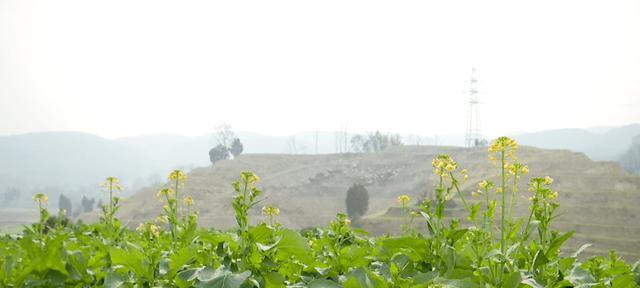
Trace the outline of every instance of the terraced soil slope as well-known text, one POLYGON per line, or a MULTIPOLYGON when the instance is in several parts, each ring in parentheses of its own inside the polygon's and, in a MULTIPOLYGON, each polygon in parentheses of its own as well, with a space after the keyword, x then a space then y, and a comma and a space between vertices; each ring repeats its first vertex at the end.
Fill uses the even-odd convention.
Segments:
MULTIPOLYGON (((210 227, 229 228, 235 224, 233 211, 230 204, 233 193, 230 183, 236 179, 241 171, 250 170, 256 172, 262 179, 259 185, 265 193, 266 199, 264 203, 277 205, 282 211, 278 220, 286 226, 300 228, 325 225, 339 212, 345 212, 345 192, 352 183, 363 183, 370 193, 369 214, 358 223, 373 234, 396 233, 403 215, 387 212, 389 208, 395 205, 395 198, 401 194, 408 194, 414 199, 432 193, 435 179, 431 171, 431 160, 438 153, 449 153, 462 167, 469 170, 471 178, 461 187, 468 194, 480 180, 496 177, 498 170, 488 161, 486 149, 471 149, 421 146, 417 147, 403 147, 375 154, 291 155, 243 155, 235 159, 218 162, 212 167, 197 168, 192 171, 181 195, 192 195, 196 202, 195 209, 200 210, 200 224, 210 227)), ((629 174, 613 162, 593 162, 583 154, 560 150, 548 150, 522 146, 518 154, 520 159, 529 165, 530 173, 522 180, 517 211, 524 215, 527 211, 527 201, 526 182, 528 177, 551 175, 555 180, 554 187, 559 193, 561 215, 557 221, 557 227, 564 230, 576 230, 576 235, 569 245, 574 248, 584 243, 593 243, 589 253, 604 253, 610 249, 617 249, 626 259, 637 260, 640 256, 640 177, 629 174)), ((160 212, 162 203, 157 200, 155 195, 159 187, 149 187, 142 190, 132 197, 124 201, 119 216, 132 227, 141 221, 152 220, 160 212)), ((453 208, 453 215, 464 216, 464 210, 453 208)), ((257 207, 254 212, 254 221, 262 220, 257 207)))

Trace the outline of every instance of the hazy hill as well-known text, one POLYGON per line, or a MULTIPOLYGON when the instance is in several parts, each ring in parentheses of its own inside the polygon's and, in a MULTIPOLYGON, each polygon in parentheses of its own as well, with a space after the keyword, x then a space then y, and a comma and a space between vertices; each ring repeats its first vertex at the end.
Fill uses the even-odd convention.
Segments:
MULTIPOLYGON (((281 208, 282 213, 279 219, 285 225, 298 228, 326 224, 339 212, 344 212, 345 192, 352 183, 363 183, 369 191, 371 200, 369 212, 362 224, 375 234, 397 231, 400 221, 398 217, 387 213, 388 208, 395 205, 395 197, 401 194, 409 194, 414 199, 431 192, 435 179, 431 171, 431 159, 438 153, 449 153, 464 167, 470 169, 470 180, 461 187, 468 194, 481 179, 497 174, 497 169, 487 162, 486 149, 470 149, 422 146, 418 147, 400 147, 395 150, 374 154, 284 155, 243 155, 234 160, 222 161, 213 166, 194 169, 191 173, 182 195, 192 195, 195 199, 201 222, 205 226, 221 228, 233 227, 235 221, 230 203, 233 192, 230 185, 244 169, 254 171, 263 179, 259 185, 266 193, 266 204, 275 204, 281 208)), ((577 233, 573 245, 588 242, 595 243, 594 252, 600 252, 610 248, 619 250, 627 257, 640 257, 640 226, 638 216, 640 209, 640 177, 630 175, 613 162, 594 162, 583 154, 560 150, 551 150, 523 147, 519 153, 522 160, 530 164, 531 171, 530 176, 550 175, 556 179, 553 187, 559 191, 562 205, 558 226, 564 230, 576 229, 577 233)), ((162 203, 156 200, 155 195, 159 187, 148 187, 125 201, 119 216, 131 225, 154 218, 160 212, 162 203)), ((526 192, 521 192, 520 213, 526 213, 526 192)), ((254 220, 261 218, 256 208, 254 220)), ((525 179, 520 191, 526 191, 525 179)))
POLYGON ((142 174, 149 169, 149 158, 124 145, 91 134, 71 132, 46 132, 0 137, 0 176, 3 185, 18 186, 58 186, 81 185, 96 185, 108 175, 118 175, 127 180, 142 174))
MULTIPOLYGON (((79 190, 92 190, 105 176, 114 175, 120 177, 129 188, 139 187, 161 180, 167 170, 178 168, 189 170, 189 168, 209 165, 208 152, 215 142, 212 135, 193 137, 171 134, 142 135, 111 140, 85 133, 67 132, 46 132, 7 136, 0 136, 0 193, 11 186, 26 190, 36 188, 50 191, 72 193, 81 185, 89 188, 79 190)), ((640 133, 640 125, 635 124, 627 126, 591 129, 563 129, 521 134, 514 136, 521 144, 546 148, 567 149, 584 153, 594 160, 615 160, 629 148, 632 138, 640 133)), ((236 132, 244 145, 245 153, 310 154, 318 153, 322 154, 333 153, 342 150, 339 146, 344 144, 344 138, 333 132, 320 131, 300 133, 289 136, 271 136, 248 132, 236 132)), ((463 136, 453 134, 430 137, 411 135, 401 135, 405 144, 435 144, 463 145, 463 136)))
POLYGON ((628 126, 613 127, 606 129, 566 129, 550 130, 532 133, 528 133, 512 136, 522 144, 542 148, 563 149, 567 149, 587 154, 591 158, 595 160, 615 160, 630 147, 632 140, 635 136, 640 135, 640 124, 626 125, 628 126))

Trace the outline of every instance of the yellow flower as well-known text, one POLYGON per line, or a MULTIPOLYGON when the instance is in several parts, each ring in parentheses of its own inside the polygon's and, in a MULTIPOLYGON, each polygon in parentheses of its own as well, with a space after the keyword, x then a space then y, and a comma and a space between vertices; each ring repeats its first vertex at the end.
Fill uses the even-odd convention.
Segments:
POLYGON ((105 188, 103 189, 105 192, 122 191, 122 187, 118 178, 116 177, 108 177, 99 185, 105 188))
POLYGON ((434 173, 439 176, 446 177, 451 173, 457 169, 457 164, 450 156, 445 154, 440 154, 442 155, 438 155, 432 162, 432 165, 434 169, 434 173))
MULTIPOLYGON (((515 159, 514 152, 518 150, 518 145, 516 141, 512 139, 505 136, 502 136, 492 141, 488 149, 488 153, 500 153, 505 152, 505 157, 515 159)), ((490 156, 490 158, 492 161, 496 158, 490 156)))
POLYGON ((405 206, 409 203, 411 199, 408 195, 404 194, 399 196, 398 196, 396 200, 397 200, 397 203, 403 206, 405 206))
POLYGON ((163 198, 167 197, 168 198, 172 198, 174 194, 174 192, 172 189, 168 188, 164 188, 160 190, 159 190, 157 194, 156 195, 160 200, 164 200, 163 198))
POLYGON ((141 232, 145 230, 145 228, 146 228, 144 223, 140 223, 136 229, 136 231, 141 232))
POLYGON ((478 191, 472 191, 471 193, 473 197, 478 197, 482 195, 484 193, 480 190, 476 190, 478 191))
POLYGON ((48 196, 42 193, 36 193, 32 198, 35 202, 41 205, 43 205, 47 204, 48 200, 48 196))
POLYGON ((149 224, 149 230, 150 234, 156 237, 159 237, 160 232, 159 227, 154 224, 149 224))
POLYGON ((187 180, 187 176, 182 170, 176 169, 178 170, 173 170, 168 176, 168 180, 175 181, 179 182, 177 183, 182 183, 187 180))
POLYGON ((451 164, 448 164, 445 168, 445 170, 449 172, 453 172, 456 168, 456 166, 451 164))
POLYGON ((496 190, 496 193, 503 193, 503 188, 502 187, 498 187, 496 190))
POLYGON ((244 171, 246 172, 241 172, 241 178, 249 183, 256 183, 260 181, 260 179, 255 173, 248 171, 244 171))
POLYGON ((344 223, 347 225, 351 224, 351 220, 347 218, 345 218, 344 223))
POLYGON ((187 207, 192 206, 194 203, 194 201, 192 197, 190 196, 186 196, 185 198, 184 196, 183 202, 187 207))
POLYGON ((519 176, 527 174, 529 171, 528 167, 525 165, 517 162, 512 165, 506 164, 505 163, 505 167, 510 174, 519 177, 519 176))
POLYGON ((551 192, 548 197, 551 200, 553 200, 557 198, 558 196, 558 192, 556 191, 552 192, 551 192))
POLYGON ((548 176, 545 176, 544 179, 544 184, 549 185, 551 185, 553 183, 554 179, 548 176))
POLYGON ((157 216, 155 220, 157 223, 166 224, 168 223, 168 220, 166 216, 160 215, 158 216, 157 216))
POLYGON ((489 182, 485 180, 482 180, 482 181, 478 183, 478 187, 482 189, 487 189, 487 188, 489 184, 489 182))
POLYGON ((262 208, 262 211, 263 215, 271 217, 276 216, 280 214, 280 209, 274 206, 266 206, 262 208))

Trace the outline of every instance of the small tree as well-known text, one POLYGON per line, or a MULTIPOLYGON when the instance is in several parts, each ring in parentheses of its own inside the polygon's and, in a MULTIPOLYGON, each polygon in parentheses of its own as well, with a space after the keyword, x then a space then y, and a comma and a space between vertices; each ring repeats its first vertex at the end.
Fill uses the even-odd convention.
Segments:
POLYGON ((234 158, 241 154, 243 151, 243 145, 240 140, 239 138, 235 138, 232 143, 230 149, 229 147, 229 151, 234 157, 234 158))
POLYGON ((95 203, 95 199, 93 198, 90 199, 90 200, 84 196, 83 196, 81 200, 82 212, 86 213, 89 212, 93 211, 93 207, 95 203))
POLYGON ((236 137, 229 124, 225 123, 223 123, 215 128, 215 137, 219 145, 229 148, 236 137))
POLYGON ((619 157, 619 162, 628 172, 640 174, 640 135, 633 138, 632 144, 628 150, 623 154, 619 157))
POLYGON ((363 185, 359 184, 354 184, 347 190, 346 201, 346 205, 347 213, 351 218, 355 220, 361 218, 365 214, 368 209, 369 195, 367 189, 363 185))
POLYGON ((227 147, 220 144, 210 150, 209 153, 209 157, 212 164, 220 160, 228 159, 229 157, 229 151, 227 147))
POLYGON ((72 203, 70 199, 63 194, 60 194, 58 205, 60 210, 65 210, 67 215, 72 215, 72 203))
POLYGON ((403 145, 400 136, 396 134, 383 134, 378 131, 365 135, 356 135, 352 137, 350 141, 352 146, 352 150, 358 152, 379 152, 383 151, 389 147, 394 146, 399 146, 403 145))

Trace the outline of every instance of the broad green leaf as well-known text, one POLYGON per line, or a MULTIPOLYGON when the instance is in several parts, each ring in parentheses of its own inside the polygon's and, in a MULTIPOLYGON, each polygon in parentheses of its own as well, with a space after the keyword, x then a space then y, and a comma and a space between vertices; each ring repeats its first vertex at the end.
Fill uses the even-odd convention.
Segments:
POLYGON ((276 272, 271 272, 264 275, 265 284, 265 288, 276 288, 285 287, 284 283, 285 279, 282 275, 276 272))
POLYGON ((105 278, 104 283, 104 287, 107 288, 115 288, 122 287, 122 286, 124 282, 122 276, 115 272, 111 271, 112 272, 109 272, 105 278))
POLYGON ((295 231, 287 229, 280 231, 280 239, 277 246, 277 252, 279 259, 286 260, 292 256, 306 263, 312 262, 310 255, 311 250, 309 246, 308 240, 295 231))
POLYGON ((561 236, 553 240, 548 249, 545 256, 550 259, 557 255, 558 251, 565 241, 566 241, 574 234, 574 230, 569 232, 565 233, 561 236))
POLYGON ((169 269, 167 273, 167 277, 173 278, 176 273, 195 258, 195 253, 197 249, 194 245, 190 245, 182 248, 172 255, 170 257, 169 265, 169 269))
POLYGON ((504 284, 501 286, 504 288, 515 288, 519 287, 522 280, 521 273, 518 271, 510 273, 506 276, 506 280, 504 284))
POLYGON ((347 275, 347 279, 344 284, 344 288, 384 288, 388 286, 384 279, 370 271, 364 268, 358 268, 353 270, 347 275))
POLYGON ((199 282, 195 287, 204 288, 239 288, 247 279, 251 275, 251 271, 247 271, 240 273, 232 273, 231 271, 223 269, 221 268, 217 270, 211 275, 206 275, 207 277, 202 278, 198 277, 199 282))
POLYGON ((329 280, 323 279, 316 279, 309 283, 309 288, 340 288, 341 286, 339 284, 329 280))

